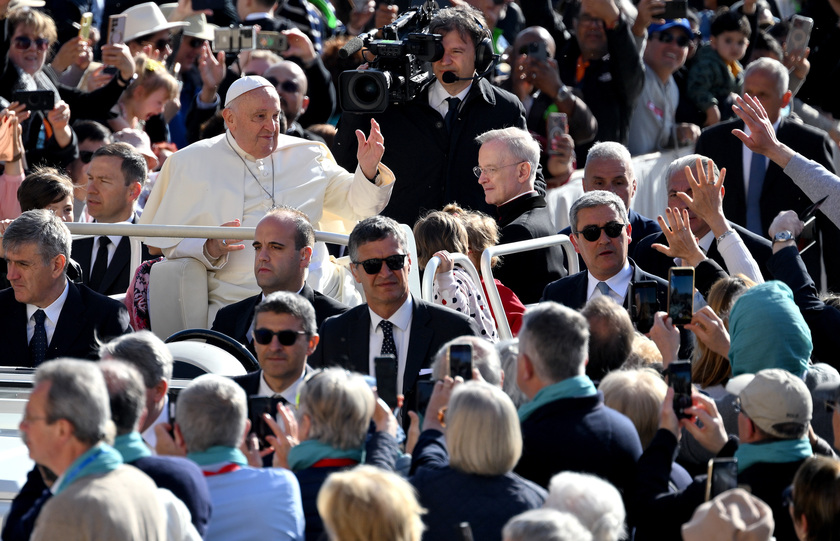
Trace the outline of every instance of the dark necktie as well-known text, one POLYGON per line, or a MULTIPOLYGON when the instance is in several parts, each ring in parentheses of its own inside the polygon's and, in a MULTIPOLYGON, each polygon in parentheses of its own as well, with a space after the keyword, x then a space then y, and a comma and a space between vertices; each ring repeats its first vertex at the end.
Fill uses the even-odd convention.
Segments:
POLYGON ((98 238, 100 242, 97 252, 96 260, 91 271, 90 278, 88 286, 95 291, 99 291, 100 286, 107 270, 108 258, 108 246, 111 240, 106 236, 102 236, 98 238))
POLYGON ((458 110, 461 100, 456 97, 452 97, 445 99, 448 103, 449 108, 444 120, 448 132, 451 133, 457 114, 458 110))
POLYGON ((393 324, 387 320, 382 320, 379 325, 383 332, 383 338, 380 355, 384 356, 387 355, 392 355, 397 358, 396 346, 393 335, 393 324))
POLYGON ((753 153, 751 162, 746 210, 746 228, 760 236, 764 236, 761 219, 760 198, 762 191, 766 170, 766 158, 762 155, 758 153, 753 153))
POLYGON ((45 360, 47 348, 47 336, 45 326, 46 313, 39 308, 34 314, 35 324, 33 336, 29 344, 30 352, 30 358, 33 367, 36 367, 45 360))

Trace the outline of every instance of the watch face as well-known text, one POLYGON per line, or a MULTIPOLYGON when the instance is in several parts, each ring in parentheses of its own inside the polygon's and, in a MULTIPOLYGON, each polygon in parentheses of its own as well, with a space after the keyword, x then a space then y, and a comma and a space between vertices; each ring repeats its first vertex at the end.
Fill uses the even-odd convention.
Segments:
POLYGON ((776 234, 774 238, 774 241, 779 242, 787 241, 792 239, 793 237, 790 231, 784 230, 786 231, 781 231, 776 234))

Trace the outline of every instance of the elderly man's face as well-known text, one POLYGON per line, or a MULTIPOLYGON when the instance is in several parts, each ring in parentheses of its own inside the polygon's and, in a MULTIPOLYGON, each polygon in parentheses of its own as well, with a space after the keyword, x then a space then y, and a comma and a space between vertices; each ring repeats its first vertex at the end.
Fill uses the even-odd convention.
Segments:
POLYGON ((693 192, 691 188, 687 177, 684 170, 679 170, 674 173, 669 180, 668 187, 668 206, 683 209, 688 209, 690 227, 692 232, 698 239, 703 237, 711 230, 707 223, 695 214, 687 206, 677 195, 678 192, 683 192, 692 197, 693 192))
POLYGON ((6 248, 5 257, 7 261, 8 269, 7 278, 11 284, 16 300, 24 304, 33 304, 41 308, 49 306, 60 294, 65 284, 64 272, 65 258, 61 254, 48 261, 44 261, 39 247, 35 242, 30 243, 23 243, 13 249, 6 248))
POLYGON ((636 191, 637 184, 631 163, 617 159, 605 158, 588 161, 585 167, 583 181, 583 187, 585 192, 597 190, 603 190, 611 192, 619 197, 629 211, 631 201, 636 191))
POLYGON ((280 130, 280 98, 274 88, 262 87, 246 93, 236 99, 226 111, 224 117, 228 128, 239 146, 246 152, 259 159, 269 156, 277 147, 280 130))
POLYGON ((306 94, 307 90, 307 80, 301 69, 294 63, 285 61, 272 67, 265 71, 264 75, 275 87, 281 99, 281 107, 289 123, 295 121, 305 112, 309 102, 309 98, 306 94))
MULTIPOLYGON (((268 344, 260 344, 255 337, 254 346, 260 366, 263 370, 266 381, 270 383, 276 392, 282 391, 302 375, 307 357, 313 353, 318 342, 318 336, 295 335, 295 342, 288 346, 281 344, 279 338, 274 334, 268 344)), ((291 331, 296 332, 304 331, 303 323, 297 318, 290 314, 280 314, 272 312, 264 312, 257 314, 254 323, 255 333, 260 330, 267 330, 273 332, 291 331)))
POLYGON ((778 119, 781 109, 787 106, 790 99, 790 92, 786 91, 780 96, 777 87, 777 82, 774 76, 766 70, 755 70, 748 75, 744 80, 743 93, 753 96, 759 100, 766 111, 769 119, 774 124, 778 119))
POLYGON ((606 205, 580 209, 577 216, 577 230, 571 239, 578 253, 580 253, 592 275, 599 280, 604 281, 615 275, 623 268, 628 256, 628 248, 631 237, 631 227, 627 222, 627 216, 619 216, 617 212, 612 206, 606 205), (609 224, 626 224, 617 237, 611 238, 603 228, 609 224), (593 241, 587 240, 582 232, 591 226, 602 228, 598 233, 598 238, 593 241))
POLYGON ((513 158, 503 142, 497 140, 488 142, 482 145, 479 151, 478 162, 483 171, 478 180, 485 193, 485 201, 489 204, 500 206, 521 193, 530 189, 530 184, 527 182, 530 174, 527 162, 517 162, 516 158, 513 158))
POLYGON ((35 462, 53 469, 53 458, 57 452, 58 436, 58 428, 56 423, 48 424, 47 419, 47 400, 51 382, 42 382, 35 386, 25 407, 24 416, 19 425, 23 440, 29 450, 29 456, 35 462))
POLYGON ((305 246, 299 250, 295 247, 295 230, 294 223, 291 219, 280 216, 267 216, 258 223, 255 232, 255 238, 252 244, 255 252, 254 271, 258 285, 266 294, 278 291, 298 292, 304 279, 304 273, 309 264, 311 256, 311 249, 305 246))

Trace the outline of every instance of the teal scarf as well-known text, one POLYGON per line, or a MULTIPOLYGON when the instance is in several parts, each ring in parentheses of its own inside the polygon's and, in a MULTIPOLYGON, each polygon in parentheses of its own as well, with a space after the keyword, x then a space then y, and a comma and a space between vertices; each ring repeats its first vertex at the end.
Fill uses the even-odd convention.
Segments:
POLYGON ((520 421, 523 422, 528 419, 531 414, 538 409, 547 404, 563 398, 584 397, 595 395, 597 391, 589 377, 584 375, 573 377, 543 388, 537 393, 532 401, 521 406, 518 412, 520 421))
POLYGON ((122 457, 124 462, 130 464, 137 460, 151 455, 152 453, 138 432, 134 432, 127 434, 115 437, 114 448, 119 452, 122 457))
POLYGON ((797 440, 787 440, 761 444, 740 444, 735 454, 738 461, 738 473, 757 463, 784 463, 793 462, 805 459, 814 455, 808 438, 797 440))
POLYGON ((292 471, 299 471, 309 467, 321 460, 329 458, 350 459, 361 463, 364 459, 364 447, 360 448, 345 450, 338 449, 316 440, 305 440, 296 446, 291 448, 288 455, 288 463, 292 471))
POLYGON ((186 457, 200 466, 204 466, 225 463, 234 463, 243 466, 248 464, 247 460, 244 454, 237 448, 221 446, 214 446, 204 451, 198 452, 188 453, 186 457))
POLYGON ((79 479, 86 476, 113 471, 123 463, 121 455, 112 447, 104 443, 100 443, 90 449, 75 460, 66 471, 60 485, 54 489, 54 495, 58 495, 67 487, 79 479))

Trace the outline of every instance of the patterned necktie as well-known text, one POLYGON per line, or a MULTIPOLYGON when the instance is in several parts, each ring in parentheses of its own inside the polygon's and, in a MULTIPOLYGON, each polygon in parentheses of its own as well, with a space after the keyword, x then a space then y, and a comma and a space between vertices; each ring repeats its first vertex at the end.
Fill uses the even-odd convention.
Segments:
POLYGON ((98 238, 100 243, 97 252, 96 260, 91 271, 90 278, 88 286, 95 291, 100 292, 99 289, 107 269, 108 259, 108 246, 110 243, 110 239, 106 236, 102 236, 98 238))
POLYGON ((610 290, 609 285, 602 281, 597 283, 596 288, 601 294, 601 295, 606 296, 611 298, 610 294, 610 290))
POLYGON ((458 110, 461 100, 456 97, 452 97, 445 99, 448 103, 449 108, 444 120, 448 132, 451 133, 457 114, 458 110))
POLYGON ((393 334, 393 323, 387 320, 382 320, 379 325, 383 332, 383 338, 380 355, 384 356, 387 355, 392 355, 397 358, 397 352, 393 334))
POLYGON ((746 210, 746 227, 752 232, 763 237, 764 233, 762 227, 760 201, 766 170, 766 160, 764 156, 758 153, 753 153, 751 162, 746 210))
POLYGON ((35 324, 33 336, 29 344, 30 350, 30 358, 33 367, 36 367, 45 360, 47 348, 47 336, 45 326, 46 313, 39 308, 34 314, 35 324))

